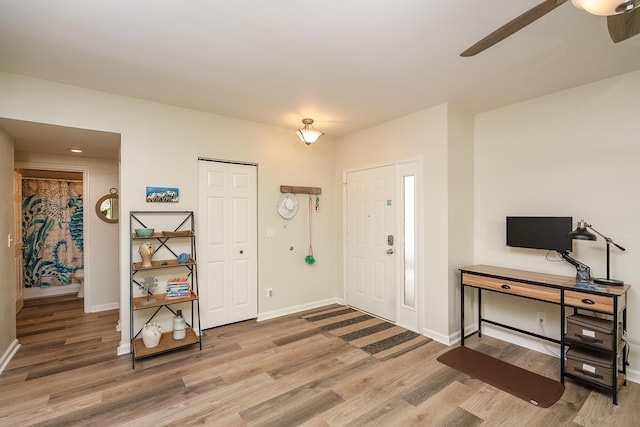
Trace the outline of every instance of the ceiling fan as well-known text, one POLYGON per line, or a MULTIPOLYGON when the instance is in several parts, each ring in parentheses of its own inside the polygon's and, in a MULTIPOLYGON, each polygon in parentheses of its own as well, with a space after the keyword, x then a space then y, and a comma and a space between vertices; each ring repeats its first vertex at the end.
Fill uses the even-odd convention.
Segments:
MULTIPOLYGON (((640 0, 572 0, 573 5, 595 15, 606 16, 610 36, 614 43, 620 42, 640 33, 640 0)), ((513 34, 547 14, 568 1, 569 0, 546 0, 517 17, 493 32, 460 54, 463 57, 474 56, 513 34)))

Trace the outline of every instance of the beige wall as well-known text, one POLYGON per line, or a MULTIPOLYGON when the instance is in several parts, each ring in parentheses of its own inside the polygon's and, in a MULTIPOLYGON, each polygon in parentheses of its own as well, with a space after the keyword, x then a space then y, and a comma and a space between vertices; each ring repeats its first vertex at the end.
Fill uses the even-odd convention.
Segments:
POLYGON ((459 268, 471 264, 473 260, 473 231, 474 201, 473 197, 474 185, 473 181, 474 175, 473 158, 474 154, 473 141, 474 123, 472 115, 450 108, 448 118, 448 136, 449 145, 448 165, 449 169, 448 178, 448 260, 450 283, 448 298, 449 308, 449 321, 450 341, 452 342, 459 338, 460 316, 460 277, 459 268))
MULTIPOLYGON (((422 231, 422 267, 423 276, 421 288, 421 326, 424 333, 442 342, 450 342, 458 323, 455 314, 455 269, 459 267, 458 262, 472 260, 472 241, 463 242, 464 246, 452 259, 449 252, 451 243, 459 243, 457 226, 462 230, 470 230, 472 226, 472 203, 468 200, 472 193, 472 116, 457 112, 449 105, 443 104, 342 138, 337 144, 336 173, 339 178, 338 189, 342 191, 341 179, 344 171, 364 166, 417 158, 422 162, 421 192, 423 215, 418 221, 422 231), (458 225, 450 230, 452 220, 458 225), (452 195, 451 190, 461 192, 452 195), (465 209, 461 215, 458 209, 465 209)), ((342 276, 342 247, 337 262, 342 276)), ((343 295, 345 289, 341 286, 338 292, 343 295)), ((342 231, 340 227, 338 239, 342 240, 342 231)))
MULTIPOLYGON (((629 293, 628 332, 633 344, 631 350, 632 369, 640 370, 640 292, 640 272, 636 266, 640 248, 640 234, 638 185, 640 181, 640 125, 640 71, 639 71, 477 115, 475 127, 475 262, 573 276, 576 269, 564 261, 548 262, 545 251, 510 248, 505 245, 505 216, 510 215, 543 215, 572 216, 575 222, 583 218, 627 249, 625 254, 613 248, 611 258, 612 276, 633 284, 629 293)), ((507 319, 524 328, 536 330, 535 311, 547 311, 547 332, 557 334, 559 314, 556 307, 527 301, 512 302, 497 298, 488 315, 499 320, 507 319)), ((600 237, 597 242, 574 240, 572 256, 589 265, 595 278, 605 276, 605 243, 600 237)), ((537 341, 528 344, 539 351, 545 351, 537 341)), ((509 340, 519 339, 510 335, 509 340)))
POLYGON ((100 220, 95 213, 95 204, 99 198, 109 193, 110 188, 119 188, 118 161, 71 156, 56 156, 39 153, 15 152, 15 167, 54 170, 84 170, 86 180, 85 187, 88 191, 83 196, 85 217, 84 228, 85 302, 87 311, 92 312, 118 308, 120 303, 120 284, 119 229, 118 224, 110 224, 100 220))
MULTIPOLYGON (((575 270, 564 262, 550 263, 541 252, 506 248, 504 241, 504 219, 506 215, 567 215, 586 219, 627 248, 627 253, 613 252, 612 267, 615 276, 631 283, 640 283, 633 261, 640 245, 637 190, 640 154, 639 133, 640 71, 484 113, 474 118, 444 104, 333 141, 327 135, 315 146, 300 145, 291 129, 283 129, 7 74, 0 74, 0 116, 17 119, 116 132, 122 134, 121 189, 121 212, 148 208, 143 199, 146 185, 180 187, 180 209, 197 209, 197 157, 203 157, 259 163, 259 314, 269 317, 344 296, 342 254, 342 177, 345 170, 381 163, 416 158, 422 162, 423 305, 422 328, 425 333, 444 342, 457 338, 458 298, 457 267, 474 262, 569 275, 575 270), (321 208, 314 225, 316 265, 310 267, 302 262, 308 245, 306 216, 299 215, 287 223, 279 218, 275 209, 280 184, 323 187, 321 208), (266 238, 266 228, 276 228, 276 239, 266 238), (264 298, 266 288, 274 288, 274 298, 264 298)), ((527 301, 516 304, 496 298, 488 301, 489 315, 530 328, 536 311, 547 310, 548 332, 557 330, 557 309, 527 301)), ((573 255, 591 266, 595 275, 604 275, 604 243, 600 242, 575 242, 573 255)), ((629 334, 633 342, 640 343, 638 293, 632 287, 629 306, 629 334)), ((128 266, 120 274, 123 319, 128 325, 128 266)), ((120 227, 120 266, 127 266, 129 254, 127 229, 120 227)), ((637 368, 638 345, 632 345, 632 368, 637 368)), ((124 327, 123 340, 128 343, 128 329, 124 327)), ((519 337, 506 336, 510 341, 519 342, 519 337)), ((543 351, 538 343, 528 343, 543 351)))
MULTIPOLYGON (((13 197, 6 197, 0 209, 0 268, 3 278, 0 282, 0 322, 0 372, 10 355, 11 349, 16 343, 16 317, 15 297, 16 299, 14 256, 14 246, 8 247, 7 240, 9 234, 13 235, 13 197)), ((0 194, 13 195, 13 151, 14 147, 12 138, 0 128, 0 194)))
MULTIPOLYGON (((336 300, 336 237, 334 231, 337 227, 335 187, 335 149, 330 137, 324 136, 318 144, 308 147, 298 140, 294 129, 285 129, 209 114, 8 74, 0 73, 0 117, 121 133, 120 206, 126 224, 129 210, 151 210, 145 199, 145 186, 170 186, 180 188, 180 203, 172 208, 198 211, 198 157, 258 163, 258 259, 258 308, 260 317, 268 317, 336 300), (305 265, 304 260, 308 247, 307 216, 302 212, 286 224, 278 215, 276 209, 280 185, 318 186, 323 188, 320 213, 314 217, 314 253, 318 262, 312 266, 305 265), (266 238, 266 228, 276 229, 276 238, 266 238), (274 296, 268 300, 265 296, 267 288, 272 288, 274 296)), ((127 227, 120 227, 120 288, 121 316, 124 325, 129 323, 129 243, 127 227)), ((129 328, 124 326, 122 335, 122 350, 129 346, 129 328)))

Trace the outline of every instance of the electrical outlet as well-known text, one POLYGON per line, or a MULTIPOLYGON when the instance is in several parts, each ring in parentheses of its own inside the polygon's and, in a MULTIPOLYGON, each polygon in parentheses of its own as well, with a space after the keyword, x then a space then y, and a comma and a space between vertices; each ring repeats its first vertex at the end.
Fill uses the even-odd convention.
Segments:
POLYGON ((273 296, 273 292, 272 288, 268 288, 266 291, 267 297, 271 298, 273 296))
POLYGON ((546 320, 546 313, 544 312, 537 312, 537 316, 536 318, 539 324, 540 323, 544 323, 546 320))

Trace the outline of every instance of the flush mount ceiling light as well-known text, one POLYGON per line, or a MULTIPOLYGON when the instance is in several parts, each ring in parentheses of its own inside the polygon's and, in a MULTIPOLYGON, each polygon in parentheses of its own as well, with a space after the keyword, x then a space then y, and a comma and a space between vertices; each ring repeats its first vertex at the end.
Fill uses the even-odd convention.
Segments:
POLYGON ((308 145, 312 144, 312 143, 316 142, 323 133, 313 128, 313 124, 314 120, 309 118, 306 118, 302 120, 304 127, 300 129, 298 129, 297 133, 300 139, 308 145))
POLYGON ((594 15, 603 16, 610 16, 630 11, 639 6, 640 4, 640 0, 572 0, 573 5, 586 11, 594 15))
POLYGON ((82 153, 82 150, 78 148, 70 148, 69 151, 75 153, 82 153))

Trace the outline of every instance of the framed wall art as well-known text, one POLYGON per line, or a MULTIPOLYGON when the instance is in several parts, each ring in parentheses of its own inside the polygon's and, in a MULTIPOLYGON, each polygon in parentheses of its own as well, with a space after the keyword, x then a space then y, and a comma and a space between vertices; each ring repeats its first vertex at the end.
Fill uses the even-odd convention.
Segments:
POLYGON ((179 188, 161 187, 146 187, 146 202, 151 203, 177 203, 179 200, 179 188))

